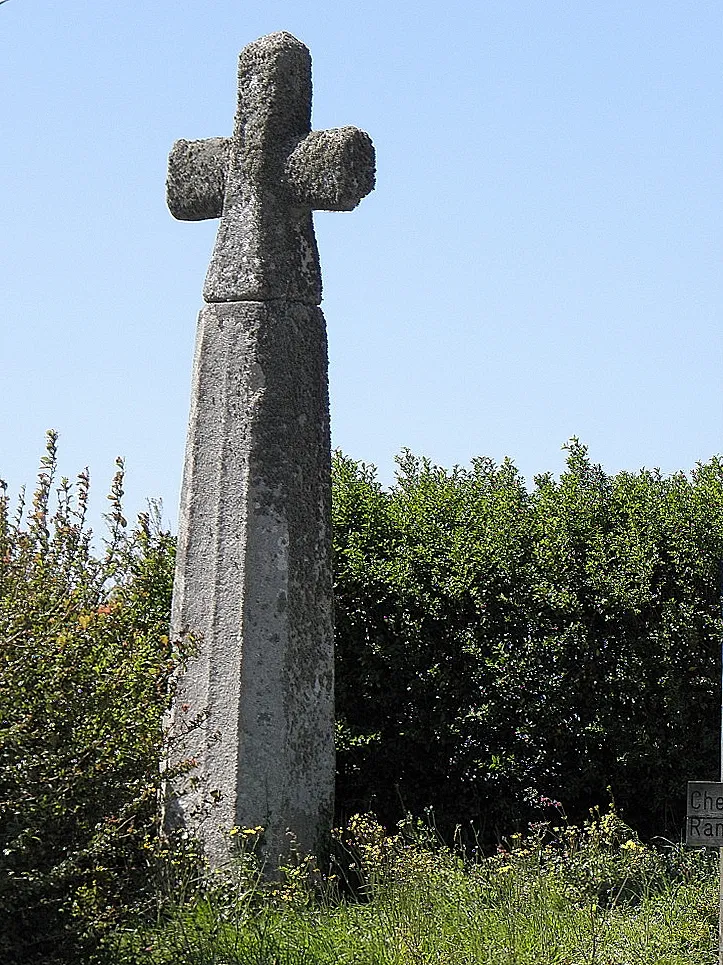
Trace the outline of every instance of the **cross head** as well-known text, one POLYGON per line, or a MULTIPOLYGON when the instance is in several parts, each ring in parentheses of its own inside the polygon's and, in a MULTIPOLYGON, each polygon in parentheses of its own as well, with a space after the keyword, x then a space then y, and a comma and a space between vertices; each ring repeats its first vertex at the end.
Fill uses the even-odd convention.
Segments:
POLYGON ((311 61, 308 49, 288 32, 276 32, 245 46, 239 57, 238 100, 233 136, 194 141, 180 140, 173 145, 168 164, 167 199, 171 214, 181 220, 221 219, 204 288, 206 302, 262 301, 285 299, 317 305, 321 302, 321 276, 311 214, 313 210, 351 211, 375 186, 375 153, 369 135, 353 127, 311 132, 311 61))

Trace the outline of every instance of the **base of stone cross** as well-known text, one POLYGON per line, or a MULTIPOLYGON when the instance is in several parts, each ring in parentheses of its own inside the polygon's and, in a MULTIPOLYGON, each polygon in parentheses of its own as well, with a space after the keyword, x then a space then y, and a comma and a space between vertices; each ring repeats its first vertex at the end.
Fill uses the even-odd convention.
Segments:
POLYGON ((318 854, 332 824, 335 773, 332 587, 330 552, 330 456, 326 332, 321 309, 299 303, 279 301, 208 304, 200 313, 194 365, 191 412, 182 499, 172 621, 174 632, 190 631, 197 639, 198 653, 178 681, 171 724, 171 765, 192 757, 197 766, 171 786, 166 816, 169 825, 182 824, 199 837, 212 864, 223 864, 234 850, 231 829, 264 827, 262 850, 271 870, 292 845, 291 831, 300 852, 318 854), (184 734, 193 718, 206 714, 203 722, 184 734))

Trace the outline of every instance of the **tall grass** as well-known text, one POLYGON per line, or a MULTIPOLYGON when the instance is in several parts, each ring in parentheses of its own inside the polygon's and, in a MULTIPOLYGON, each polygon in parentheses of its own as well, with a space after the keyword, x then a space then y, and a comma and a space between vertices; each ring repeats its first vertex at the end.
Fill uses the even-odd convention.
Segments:
POLYGON ((604 815, 594 811, 582 826, 572 826, 559 813, 559 823, 543 822, 501 844, 495 855, 485 856, 442 844, 428 824, 408 820, 390 835, 369 815, 355 816, 345 832, 337 834, 337 854, 328 873, 322 876, 309 858, 283 870, 280 880, 265 881, 254 859, 252 833, 230 867, 185 885, 185 896, 170 903, 156 923, 136 926, 116 936, 107 951, 114 962, 137 965, 352 965, 652 965, 710 965, 717 961, 717 868, 714 855, 665 842, 644 845, 612 809, 604 815))

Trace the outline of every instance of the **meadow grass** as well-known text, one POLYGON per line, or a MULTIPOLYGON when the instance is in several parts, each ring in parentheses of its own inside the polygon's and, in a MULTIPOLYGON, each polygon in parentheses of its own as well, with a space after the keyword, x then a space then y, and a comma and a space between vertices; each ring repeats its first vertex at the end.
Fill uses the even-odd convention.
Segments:
POLYGON ((168 907, 154 925, 138 926, 114 937, 112 961, 131 965, 453 965, 713 965, 717 960, 718 885, 716 855, 666 843, 661 848, 643 844, 612 810, 606 815, 595 814, 581 826, 543 822, 524 836, 514 836, 489 857, 442 845, 428 827, 411 821, 389 836, 370 815, 354 817, 346 834, 337 835, 344 852, 329 874, 322 876, 308 859, 286 868, 277 881, 265 881, 248 850, 241 853, 235 863, 168 907))

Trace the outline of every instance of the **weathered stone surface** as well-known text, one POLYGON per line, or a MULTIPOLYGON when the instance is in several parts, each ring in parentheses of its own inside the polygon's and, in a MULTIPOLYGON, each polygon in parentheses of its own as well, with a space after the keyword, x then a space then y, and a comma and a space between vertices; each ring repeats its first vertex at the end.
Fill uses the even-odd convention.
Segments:
POLYGON ((167 202, 171 215, 180 220, 193 221, 220 218, 222 214, 231 143, 231 139, 219 137, 196 141, 178 140, 173 146, 169 159, 166 187, 167 202))
POLYGON ((279 32, 248 45, 239 56, 238 103, 233 137, 177 142, 169 158, 167 197, 172 213, 185 221, 222 216, 204 289, 204 300, 212 302, 285 298, 317 305, 321 302, 321 278, 311 210, 351 210, 374 187, 375 167, 374 147, 367 134, 352 127, 311 133, 311 64, 308 49, 288 33, 279 32))
POLYGON ((169 161, 167 196, 172 214, 185 220, 222 217, 203 294, 207 303, 199 318, 181 506, 172 623, 174 632, 192 631, 200 650, 178 682, 171 724, 171 764, 193 757, 198 765, 170 790, 166 819, 197 831, 212 862, 223 863, 230 850, 229 828, 264 826, 266 855, 271 869, 289 846, 289 829, 303 852, 317 853, 332 821, 334 784, 333 632, 330 521, 331 494, 326 332, 320 307, 321 283, 311 210, 351 210, 374 185, 374 149, 368 136, 354 128, 310 133, 311 77, 309 51, 289 34, 279 32, 247 46, 240 55, 238 105, 233 137, 175 143, 169 161), (205 713, 203 725, 189 731, 186 723, 205 713))
MULTIPOLYGON (((285 173, 288 205, 314 210, 351 211, 374 187, 374 150, 370 137, 353 126, 319 132, 311 132, 297 144, 286 160, 285 173)), ((219 137, 195 141, 179 140, 174 144, 169 159, 167 185, 167 200, 170 211, 177 219, 190 221, 221 218, 232 139, 219 137)))
POLYGON ((342 128, 310 133, 293 149, 286 162, 285 171, 290 191, 290 201, 292 205, 306 207, 313 210, 351 211, 374 187, 375 166, 374 151, 371 140, 365 132, 353 127, 342 128))
POLYGON ((304 848, 314 852, 332 817, 334 777, 332 588, 330 562, 330 456, 325 324, 320 309, 295 303, 269 306, 257 303, 207 305, 200 313, 192 390, 192 406, 179 526, 177 581, 174 590, 173 627, 191 628, 202 637, 201 654, 180 682, 176 702, 176 728, 207 707, 210 716, 179 747, 176 755, 196 757, 200 766, 189 776, 202 779, 198 791, 177 797, 175 818, 194 827, 198 820, 194 815, 212 791, 221 792, 221 803, 211 811, 203 833, 211 860, 222 861, 229 844, 223 828, 266 826, 270 859, 286 850, 285 830, 291 827, 304 848))

